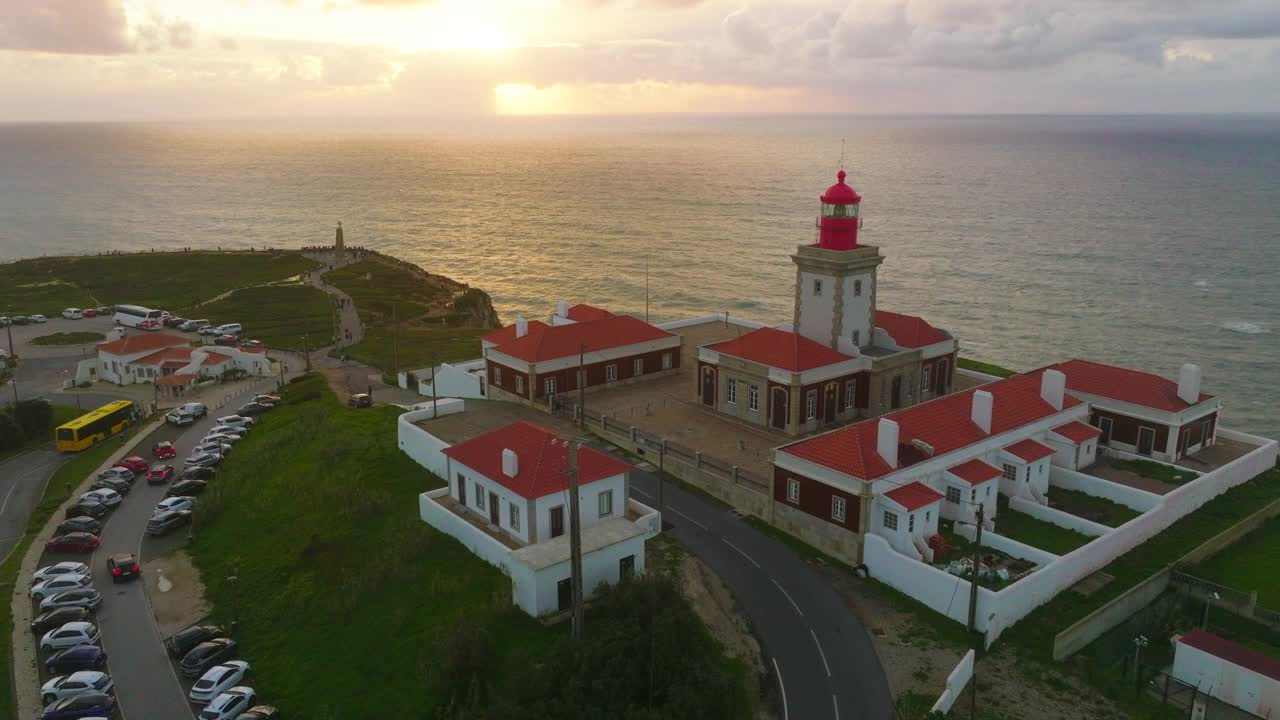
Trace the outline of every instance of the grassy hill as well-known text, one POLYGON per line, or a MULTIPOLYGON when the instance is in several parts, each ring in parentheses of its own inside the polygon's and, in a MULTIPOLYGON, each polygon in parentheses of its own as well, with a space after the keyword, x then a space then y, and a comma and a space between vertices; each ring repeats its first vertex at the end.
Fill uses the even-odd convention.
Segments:
POLYGON ((332 299, 323 291, 309 285, 292 284, 288 285, 267 285, 240 289, 223 298, 191 310, 187 317, 209 318, 214 324, 229 322, 242 322, 246 337, 261 340, 271 348, 300 351, 306 346, 312 349, 330 344, 334 334, 335 311, 332 299))

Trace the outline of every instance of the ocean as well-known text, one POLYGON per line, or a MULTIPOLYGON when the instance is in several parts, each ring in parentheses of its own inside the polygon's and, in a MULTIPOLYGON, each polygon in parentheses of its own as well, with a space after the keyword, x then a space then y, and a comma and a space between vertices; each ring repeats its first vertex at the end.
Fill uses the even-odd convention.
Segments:
POLYGON ((958 336, 964 355, 1023 370, 1077 356, 1175 376, 1186 361, 1202 364, 1205 390, 1224 398, 1226 425, 1276 436, 1280 427, 1280 119, 1275 116, 724 116, 443 119, 418 125, 354 130, 148 125, 0 125, 0 260, 40 255, 184 247, 291 247, 331 243, 336 222, 343 221, 347 243, 381 250, 489 291, 503 319, 546 316, 559 298, 644 315, 658 321, 717 311, 777 324, 791 320, 794 274, 789 254, 814 238, 818 196, 834 179, 845 138, 844 165, 863 198, 863 241, 882 248, 877 301, 882 308, 921 315, 958 336))

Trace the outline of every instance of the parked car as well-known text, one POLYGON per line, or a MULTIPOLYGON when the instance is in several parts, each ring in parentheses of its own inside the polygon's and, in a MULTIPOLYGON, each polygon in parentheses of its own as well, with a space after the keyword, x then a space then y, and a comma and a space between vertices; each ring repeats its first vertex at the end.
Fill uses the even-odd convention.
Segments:
POLYGON ((247 432, 249 428, 245 425, 229 425, 219 424, 210 429, 208 435, 219 434, 233 434, 242 438, 247 432))
POLYGON ((113 682, 111 676, 103 672, 90 670, 74 672, 69 675, 57 676, 45 683, 41 688, 42 701, 47 704, 70 697, 90 692, 110 693, 113 688, 113 682))
POLYGON ((33 585, 29 592, 31 599, 39 600, 69 591, 91 588, 93 579, 91 573, 79 573, 75 574, 57 576, 33 585))
POLYGON ((204 417, 207 413, 207 408, 205 404, 198 402, 189 402, 179 407, 179 409, 190 413, 198 418, 204 417))
POLYGON ((33 575, 32 580, 33 585, 41 583, 54 578, 70 575, 85 575, 90 574, 90 569, 87 564, 75 561, 65 561, 38 569, 33 575))
POLYGON ((221 463, 223 457, 219 454, 203 452, 199 452, 185 459, 184 463, 185 467, 215 466, 221 463))
POLYGON ((121 503, 123 499, 121 494, 113 490, 104 488, 99 488, 88 491, 80 496, 80 501, 94 501, 99 502, 105 505, 109 508, 115 507, 121 503))
POLYGON ((174 474, 174 466, 166 464, 155 464, 146 474, 147 485, 151 485, 164 484, 169 482, 172 478, 174 474))
POLYGON ((242 333, 243 329, 241 323, 229 323, 218 326, 215 331, 221 335, 238 335, 242 333))
POLYGON ((146 319, 138 322, 136 326, 138 328, 145 331, 155 331, 160 329, 162 325, 160 320, 150 319, 146 319))
POLYGON ((113 309, 109 306, 101 306, 95 309, 99 315, 110 315, 113 313, 113 309))
POLYGON ((46 545, 46 550, 56 552, 91 552, 99 546, 99 538, 89 533, 68 533, 52 538, 46 545))
POLYGON ((180 527, 190 524, 192 515, 191 510, 178 510, 158 513, 152 516, 148 521, 146 528, 146 534, 153 536, 162 536, 180 527))
POLYGON ((84 621, 68 622, 61 627, 48 631, 42 638, 40 644, 41 650, 59 650, 81 645, 97 645, 100 639, 100 634, 98 629, 93 623, 84 621))
POLYGON ((271 410, 275 406, 266 404, 254 402, 250 402, 241 406, 237 409, 237 413, 242 416, 253 416, 265 413, 271 410))
POLYGON ((188 652, 200 644, 213 639, 226 637, 226 633, 221 627, 213 625, 192 625, 176 633, 165 641, 165 646, 171 657, 178 658, 184 657, 188 652))
POLYGON ((280 720, 281 716, 280 712, 276 707, 268 705, 258 705, 251 708, 237 717, 236 720, 280 720))
POLYGON ((91 518, 100 518, 108 512, 107 506, 99 502, 93 501, 80 501, 67 508, 64 517, 71 518, 83 516, 87 516, 91 518))
POLYGON ((183 427, 191 425, 195 422, 196 418, 192 415, 180 409, 177 409, 170 412, 165 415, 165 421, 170 424, 179 427, 183 427))
POLYGON ((188 321, 187 319, 179 317, 170 316, 163 319, 163 323, 164 327, 177 328, 188 321))
POLYGON ((18 325, 20 326, 30 324, 31 322, 30 318, 26 316, 22 316, 13 316, 10 320, 12 325, 18 325))
POLYGON ((158 503, 152 515, 153 518, 165 512, 179 510, 192 510, 195 503, 195 498, 188 496, 175 496, 173 497, 167 497, 158 503))
POLYGON ((356 393, 349 396, 349 406, 353 408, 368 408, 372 406, 372 401, 371 396, 366 393, 356 393))
POLYGON ((192 450, 193 454, 199 454, 203 453, 220 455, 224 457, 229 454, 232 449, 232 445, 213 441, 203 441, 192 450))
POLYGON ((6 327, 12 325, 12 319, 7 316, 0 316, 0 327, 6 327))
POLYGON ((62 317, 66 319, 82 319, 82 311, 78 308, 66 308, 61 313, 62 317))
POLYGON ((154 446, 152 451, 154 456, 159 459, 168 459, 176 457, 177 451, 172 442, 166 441, 161 441, 154 446))
POLYGON ((256 697, 255 689, 245 686, 237 686, 231 688, 212 699, 198 715, 198 720, 233 720, 243 711, 251 707, 256 697))
POLYGON ((281 397, 267 394, 254 395, 253 401, 265 404, 277 405, 281 403, 282 399, 281 397))
POLYGON ((109 476, 95 480, 90 489, 106 489, 114 491, 122 495, 128 494, 132 486, 128 481, 116 476, 109 476))
POLYGON ((136 479, 135 473, 129 469, 119 466, 114 466, 99 473, 97 477, 100 479, 106 477, 117 477, 125 480, 131 483, 136 479))
POLYGON ((188 696, 192 702, 200 704, 208 703, 219 695, 235 686, 244 680, 250 668, 249 663, 239 660, 225 662, 210 668, 195 682, 188 696))
POLYGON ((191 320, 187 320, 179 325, 178 330, 186 332, 193 332, 198 331, 204 327, 208 327, 209 323, 208 319, 193 319, 191 320))
POLYGON ((101 603, 102 597, 99 592, 91 588, 87 588, 62 593, 46 598, 40 602, 39 608, 43 611, 63 607, 83 607, 94 609, 101 603))
POLYGON ((238 644, 234 640, 224 637, 220 637, 201 642, 184 655, 179 665, 180 670, 185 677, 196 678, 202 675, 212 666, 233 658, 238 654, 238 644))
POLYGON ((46 668, 52 673, 60 674, 86 670, 98 670, 105 666, 107 659, 107 654, 99 647, 91 645, 84 645, 70 648, 56 653, 46 660, 46 668))
POLYGON ((82 317, 87 318, 92 318, 97 316, 98 314, 97 310, 93 308, 86 308, 81 311, 82 317))
POLYGON ((208 325, 201 327, 197 330, 198 334, 203 335, 216 335, 221 334, 218 326, 208 325))
POLYGON ((115 463, 116 466, 122 467, 130 471, 135 474, 143 473, 147 471, 149 467, 148 461, 144 458, 140 456, 129 456, 115 463))
POLYGON ((215 433, 211 432, 202 439, 202 442, 210 442, 219 443, 227 445, 234 445, 242 439, 242 436, 236 433, 215 433))
POLYGON ((195 496, 203 493, 207 488, 207 481, 191 479, 177 481, 166 490, 166 497, 177 496, 195 496))
POLYGON ((222 334, 214 337, 214 344, 220 346, 234 346, 237 344, 238 340, 237 336, 229 334, 222 334))
POLYGON ((242 342, 239 345, 240 349, 247 350, 256 350, 265 348, 265 344, 260 340, 255 339, 242 342))
POLYGON ((219 426, 228 426, 243 427, 251 429, 255 422, 254 418, 237 415, 230 415, 222 417, 216 419, 219 426))
POLYGON ((196 466, 186 468, 178 475, 178 480, 196 479, 197 480, 210 480, 216 475, 217 471, 216 467, 196 466))
POLYGON ((140 575, 140 569, 136 558, 130 553, 119 553, 111 556, 107 559, 107 567, 112 577, 113 583, 118 583, 124 580, 131 579, 137 579, 140 575))
POLYGON ((31 629, 38 634, 42 634, 50 629, 59 627, 68 622, 81 621, 87 621, 93 616, 90 608, 75 606, 55 608, 39 615, 31 622, 31 629))
POLYGON ((35 314, 28 317, 32 323, 39 324, 43 324, 47 322, 47 317, 41 314, 35 314))
POLYGON ((47 706, 41 716, 41 720, 94 720, 102 718, 110 718, 115 715, 117 702, 112 694, 97 692, 88 692, 55 702, 47 706))
POLYGON ((55 532, 60 535, 75 532, 81 532, 95 535, 99 535, 102 529, 102 525, 101 521, 85 516, 79 516, 66 519, 58 525, 55 532))

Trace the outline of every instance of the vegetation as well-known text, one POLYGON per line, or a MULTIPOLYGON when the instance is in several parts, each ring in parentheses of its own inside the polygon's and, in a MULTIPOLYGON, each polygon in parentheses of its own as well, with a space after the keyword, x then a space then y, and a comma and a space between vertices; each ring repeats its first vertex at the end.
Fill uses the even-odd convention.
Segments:
POLYGON ((449 291, 428 281, 408 267, 376 259, 364 260, 324 273, 324 280, 340 289, 351 297, 361 319, 366 325, 392 322, 393 315, 400 322, 424 316, 432 305, 448 298, 449 291))
POLYGON ((1018 374, 1016 371, 993 364, 961 357, 957 361, 957 367, 1003 378, 1018 374))
POLYGON ((1181 468, 1150 460, 1135 459, 1127 460, 1110 460, 1109 462, 1113 467, 1131 472, 1140 476, 1175 485, 1180 485, 1195 479, 1200 475, 1196 471, 1185 468, 1181 468))
POLYGON ((375 326, 366 326, 364 338, 358 343, 329 351, 331 356, 346 354, 352 359, 371 366, 387 369, 397 368, 401 371, 422 368, 435 363, 474 359, 481 356, 481 337, 493 330, 481 328, 429 328, 417 326, 404 326, 400 328, 395 339, 391 327, 375 326))
POLYGON ((29 342, 35 345, 57 346, 80 345, 99 342, 105 340, 107 336, 96 332, 78 331, 76 332, 60 332, 34 338, 29 342))
POLYGON ((254 666, 255 686, 291 717, 542 718, 552 713, 585 718, 746 717, 741 680, 682 602, 659 582, 637 582, 602 595, 587 614, 592 634, 578 653, 568 651, 565 625, 548 628, 512 607, 509 578, 418 518, 416 495, 444 484, 397 449, 394 407, 354 410, 340 406, 323 378, 309 374, 285 386, 285 405, 265 416, 237 449, 198 506, 196 538, 190 550, 203 575, 215 622, 239 621, 238 638, 254 666))
POLYGON ((173 252, 28 259, 0 266, 0 315, 42 313, 56 316, 64 307, 81 307, 128 303, 178 311, 231 290, 286 278, 318 268, 319 264, 294 251, 269 251, 265 252, 173 252))
POLYGON ((1082 533, 1058 526, 1012 509, 1003 493, 998 499, 998 512, 995 522, 995 532, 1001 535, 1040 549, 1059 555, 1064 555, 1086 544, 1093 539, 1082 533))
POLYGON ((240 289, 219 300, 190 310, 191 314, 210 319, 212 323, 239 322, 244 326, 244 338, 260 340, 273 349, 300 351, 306 346, 312 349, 330 344, 334 340, 334 301, 323 291, 308 285, 266 285, 240 289))
POLYGON ((73 407, 62 405, 54 405, 41 400, 26 400, 14 405, 12 403, 0 409, 0 462, 18 454, 52 441, 54 428, 79 416, 85 412, 73 407))
POLYGON ((1258 604, 1280 612, 1280 574, 1274 571, 1280 564, 1280 518, 1273 518, 1232 545, 1191 570, 1191 574, 1243 591, 1258 591, 1258 604))
POLYGON ((1110 500, 1082 492, 1054 486, 1049 495, 1050 506, 1089 520, 1112 527, 1117 527, 1142 514, 1133 509, 1110 500))

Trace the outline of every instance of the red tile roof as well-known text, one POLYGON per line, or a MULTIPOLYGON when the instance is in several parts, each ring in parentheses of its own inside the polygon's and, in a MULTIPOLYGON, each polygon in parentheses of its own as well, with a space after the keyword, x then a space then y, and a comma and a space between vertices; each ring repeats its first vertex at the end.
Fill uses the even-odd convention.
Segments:
MULTIPOLYGON (((551 443, 558 436, 547 428, 525 421, 519 421, 459 443, 443 450, 444 455, 460 462, 527 499, 534 499, 566 490, 568 486, 568 449, 561 442, 551 443), (513 479, 502 472, 502 451, 510 448, 517 456, 517 474, 513 479)), ((626 472, 632 466, 588 447, 583 447, 578 450, 579 484, 585 484, 626 472)))
POLYGON ((229 355, 213 351, 206 351, 206 358, 203 364, 212 365, 220 364, 233 358, 229 355))
POLYGON ((247 353, 266 353, 266 347, 241 347, 237 348, 242 352, 247 353))
MULTIPOLYGON (((499 345, 516 339, 516 323, 498 329, 483 336, 482 341, 499 345)), ((540 334, 549 327, 547 324, 537 320, 528 321, 528 335, 540 334)))
POLYGON ((184 361, 183 365, 187 364, 190 360, 192 348, 185 345, 181 347, 169 347, 164 349, 131 361, 131 364, 152 365, 159 365, 167 361, 184 361))
MULTIPOLYGON (((1176 382, 1154 374, 1080 359, 1075 359, 1052 366, 1065 374, 1067 389, 1160 410, 1171 412, 1177 412, 1193 406, 1178 397, 1176 382)), ((1198 402, 1209 400, 1214 397, 1201 392, 1198 402)))
POLYGON ((604 309, 586 304, 577 304, 568 309, 568 318, 577 322, 586 322, 610 317, 614 317, 614 314, 604 309))
POLYGON ((977 485, 1003 475, 1002 470, 976 458, 947 469, 947 471, 971 485, 977 485))
POLYGON ((773 328, 766 327, 754 330, 735 338, 708 345, 708 349, 731 356, 794 372, 798 372, 830 365, 852 359, 853 358, 797 333, 773 328))
POLYGON ((1178 642, 1203 651, 1236 665, 1275 680, 1280 680, 1280 659, 1265 654, 1200 629, 1194 629, 1180 637, 1178 642))
POLYGON ((183 337, 161 332, 129 335, 122 339, 97 345, 98 351, 116 355, 126 355, 157 350, 167 347, 189 345, 190 341, 183 337))
MULTIPOLYGON (((905 467, 928 458, 911 446, 911 440, 918 439, 933 447, 934 457, 954 451, 990 437, 971 421, 972 394, 979 389, 990 392, 994 397, 991 435, 1003 433, 1050 416, 1058 412, 1040 397, 1040 372, 1012 376, 977 388, 966 390, 885 415, 900 425, 899 467, 905 467)), ((876 452, 876 430, 879 419, 869 419, 780 448, 778 452, 810 461, 856 478, 872 480, 893 471, 876 452)), ((1063 410, 1083 404, 1077 398, 1065 397, 1063 410)))
POLYGON ((1065 438, 1078 445, 1100 435, 1102 430, 1089 424, 1078 421, 1072 421, 1072 422, 1053 428, 1052 432, 1065 438))
POLYGON ((884 495, 910 512, 942 500, 944 496, 933 489, 919 482, 911 482, 887 492, 884 495))
POLYGON ((1020 458, 1025 462, 1034 462, 1054 454, 1055 450, 1030 438, 1028 438, 1002 449, 1020 458))
POLYGON ((875 326, 880 328, 889 334, 900 347, 915 349, 943 341, 948 339, 943 333, 918 316, 900 314, 878 309, 875 315, 875 326))
POLYGON ((525 336, 498 343, 494 350, 531 363, 567 357, 577 357, 581 350, 592 352, 674 337, 671 333, 627 315, 619 315, 586 322, 579 322, 556 326, 543 325, 539 332, 535 332, 534 323, 530 323, 529 333, 525 336))

